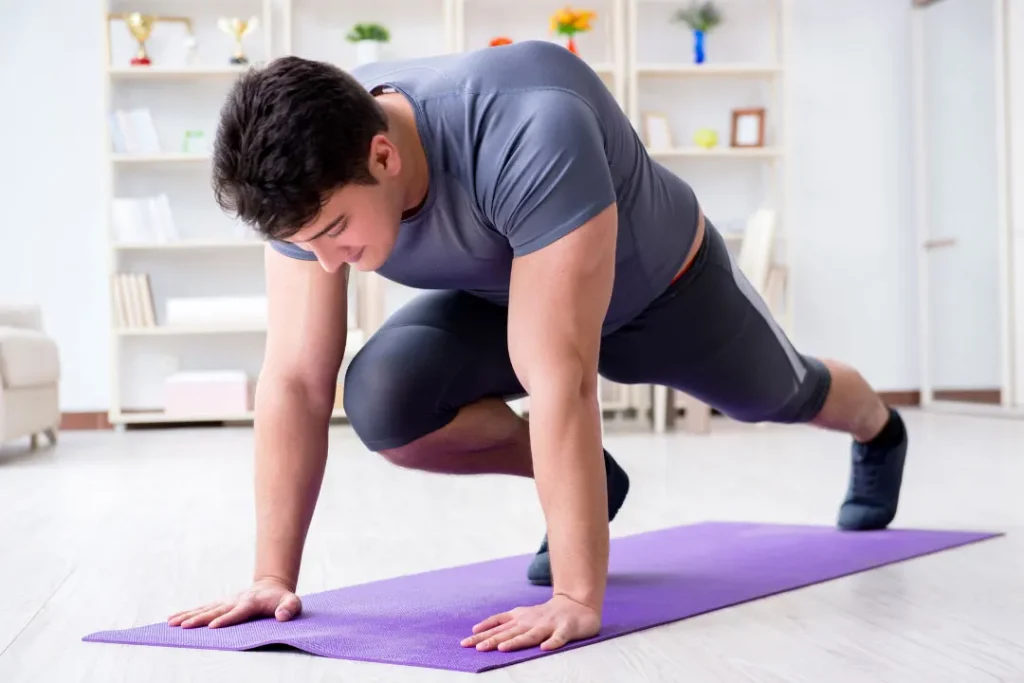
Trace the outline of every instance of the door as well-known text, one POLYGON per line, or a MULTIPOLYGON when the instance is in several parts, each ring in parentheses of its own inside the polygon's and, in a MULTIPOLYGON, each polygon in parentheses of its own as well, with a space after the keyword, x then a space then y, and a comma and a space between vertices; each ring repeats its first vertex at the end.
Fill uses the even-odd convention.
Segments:
POLYGON ((1009 144, 1011 175, 1009 185, 1010 189, 1012 262, 1011 271, 1013 312, 1011 330, 1014 351, 1012 361, 1014 379, 1013 402, 1016 408, 1024 410, 1024 2, 1016 0, 1008 4, 1006 18, 1006 44, 1008 53, 1007 84, 1009 144))
POLYGON ((915 105, 917 212, 919 244, 920 367, 923 405, 927 407, 960 407, 1000 409, 1013 405, 1010 254, 1007 186, 1004 21, 1004 0, 940 0, 920 4, 914 11, 915 105))

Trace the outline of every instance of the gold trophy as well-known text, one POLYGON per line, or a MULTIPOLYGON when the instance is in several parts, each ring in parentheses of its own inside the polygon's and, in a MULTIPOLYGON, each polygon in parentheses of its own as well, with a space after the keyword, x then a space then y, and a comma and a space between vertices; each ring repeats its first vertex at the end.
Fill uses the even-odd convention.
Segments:
POLYGON ((236 48, 234 55, 230 58, 230 63, 234 65, 241 65, 248 64, 249 60, 244 53, 242 45, 243 38, 250 33, 258 28, 259 24, 259 19, 255 15, 246 20, 237 17, 229 18, 219 18, 218 25, 221 31, 235 39, 236 48))
POLYGON ((145 44, 151 34, 157 18, 153 16, 144 15, 140 13, 136 12, 123 16, 126 24, 139 46, 136 56, 131 59, 132 66, 147 66, 152 63, 147 53, 145 44))

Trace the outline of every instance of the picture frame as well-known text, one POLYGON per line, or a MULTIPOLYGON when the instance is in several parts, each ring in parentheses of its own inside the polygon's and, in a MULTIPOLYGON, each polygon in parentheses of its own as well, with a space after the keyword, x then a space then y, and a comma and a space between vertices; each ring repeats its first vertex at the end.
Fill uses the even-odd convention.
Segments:
POLYGON ((662 112, 646 112, 643 116, 644 139, 649 149, 658 150, 666 150, 674 148, 674 141, 667 115, 662 112))
POLYGON ((731 146, 739 148, 756 148, 765 146, 765 118, 766 110, 762 108, 748 108, 732 110, 731 146))

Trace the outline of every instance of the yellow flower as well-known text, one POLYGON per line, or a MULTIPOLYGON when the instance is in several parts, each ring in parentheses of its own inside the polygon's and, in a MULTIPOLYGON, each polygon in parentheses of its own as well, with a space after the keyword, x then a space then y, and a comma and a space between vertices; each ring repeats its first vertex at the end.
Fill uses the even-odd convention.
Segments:
POLYGON ((591 22, 597 16, 596 12, 589 10, 573 10, 570 6, 559 10, 552 16, 551 23, 551 31, 558 32, 574 33, 590 30, 592 26, 591 22))
POLYGON ((591 26, 592 13, 582 12, 575 19, 573 23, 573 27, 581 31, 586 31, 590 30, 591 26))

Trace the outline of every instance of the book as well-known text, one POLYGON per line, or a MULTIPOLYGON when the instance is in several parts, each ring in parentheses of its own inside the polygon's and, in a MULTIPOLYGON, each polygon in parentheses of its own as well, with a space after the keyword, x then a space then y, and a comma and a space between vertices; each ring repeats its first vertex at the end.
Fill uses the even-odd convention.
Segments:
POLYGON ((157 326, 157 319, 153 294, 149 276, 145 273, 129 272, 118 272, 111 275, 112 311, 114 324, 117 329, 149 328, 157 326))

